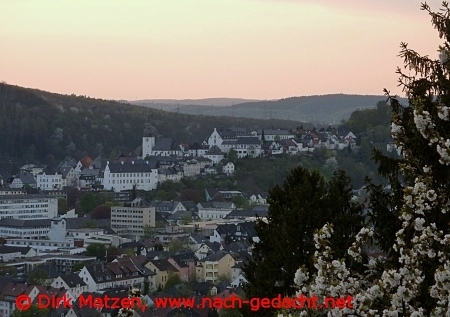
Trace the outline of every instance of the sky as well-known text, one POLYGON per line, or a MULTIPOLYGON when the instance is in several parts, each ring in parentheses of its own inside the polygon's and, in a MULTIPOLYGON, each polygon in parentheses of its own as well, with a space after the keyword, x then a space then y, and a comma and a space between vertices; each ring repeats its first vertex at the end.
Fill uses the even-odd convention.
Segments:
MULTIPOLYGON (((436 58, 438 46, 442 43, 427 13, 420 10, 420 1, 412 0, 135 0, 0 0, 0 82, 65 94, 84 95, 97 98, 134 100, 145 99, 191 99, 220 97, 262 99, 277 99, 295 96, 319 95, 338 93, 372 95, 382 95, 384 87, 394 94, 403 94, 397 83, 396 68, 404 63, 398 56, 400 43, 404 42, 421 54, 436 58)), ((427 1, 434 11, 440 9, 440 0, 427 1)))

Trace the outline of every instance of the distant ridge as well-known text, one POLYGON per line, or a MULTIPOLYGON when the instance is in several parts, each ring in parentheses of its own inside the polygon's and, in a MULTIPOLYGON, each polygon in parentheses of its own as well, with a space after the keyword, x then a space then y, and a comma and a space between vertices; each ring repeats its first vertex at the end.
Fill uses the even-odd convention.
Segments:
POLYGON ((205 98, 201 99, 148 99, 142 100, 130 101, 130 103, 139 105, 143 104, 152 103, 170 105, 191 105, 214 106, 230 106, 243 103, 250 102, 263 101, 261 100, 254 99, 232 98, 205 98))
MULTIPOLYGON (((353 111, 367 109, 375 108, 378 102, 387 100, 386 96, 380 95, 359 95, 337 94, 330 94, 326 95, 305 96, 297 97, 291 97, 273 101, 247 101, 226 106, 210 105, 215 98, 198 100, 178 101, 174 104, 165 103, 160 99, 161 103, 142 101, 131 101, 130 103, 163 110, 188 114, 200 114, 214 116, 225 116, 240 117, 260 119, 280 119, 307 122, 313 122, 323 124, 337 124, 348 119, 353 111)), ((218 100, 237 100, 241 99, 237 99, 218 98, 218 100)))

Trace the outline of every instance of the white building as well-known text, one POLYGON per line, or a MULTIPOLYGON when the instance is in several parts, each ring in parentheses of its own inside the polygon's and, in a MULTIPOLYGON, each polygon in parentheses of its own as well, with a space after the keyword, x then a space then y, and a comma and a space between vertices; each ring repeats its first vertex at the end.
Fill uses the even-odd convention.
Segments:
POLYGON ((124 190, 132 190, 135 185, 137 190, 144 190, 146 191, 156 189, 158 182, 158 169, 155 167, 149 164, 149 161, 134 161, 130 163, 126 162, 112 163, 108 162, 104 172, 103 186, 105 190, 114 190, 116 193, 124 190))
POLYGON ((277 140, 280 141, 286 139, 291 139, 296 138, 294 134, 288 130, 284 129, 265 129, 261 130, 258 130, 258 136, 261 141, 264 132, 264 140, 267 141, 273 141, 277 140))
POLYGON ((25 219, 49 219, 56 217, 58 208, 56 198, 47 196, 42 194, 26 194, 22 195, 4 195, 0 196, 0 219, 4 218, 25 219))
POLYGON ((228 160, 224 159, 221 161, 222 165, 222 172, 228 175, 232 175, 233 174, 235 170, 235 166, 233 162, 232 162, 228 160))
POLYGON ((230 212, 236 208, 232 202, 201 202, 197 204, 199 218, 203 220, 214 219, 222 219, 226 217, 230 212))
POLYGON ((146 206, 142 206, 142 201, 138 198, 123 207, 119 206, 115 206, 111 207, 111 229, 115 230, 118 234, 135 237, 142 237, 144 234, 144 226, 155 227, 155 207, 146 206))
POLYGON ((50 231, 51 219, 22 220, 16 219, 4 218, 0 220, 0 237, 5 237, 27 239, 45 239, 50 231))
POLYGON ((44 191, 53 190, 61 190, 63 185, 62 176, 62 175, 57 173, 53 174, 47 174, 43 172, 37 175, 37 188, 38 188, 44 191))
POLYGON ((207 141, 207 145, 208 144, 210 148, 214 146, 221 148, 223 141, 223 140, 220 134, 218 133, 216 128, 214 128, 214 130, 212 134, 209 137, 207 141))

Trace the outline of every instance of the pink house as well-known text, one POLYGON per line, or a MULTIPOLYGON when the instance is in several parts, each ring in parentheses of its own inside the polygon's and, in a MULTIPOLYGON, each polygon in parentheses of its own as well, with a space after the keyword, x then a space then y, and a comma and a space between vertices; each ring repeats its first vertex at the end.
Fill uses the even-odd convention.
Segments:
POLYGON ((169 263, 170 263, 178 270, 181 280, 186 281, 195 281, 195 275, 196 261, 194 253, 188 253, 186 254, 180 254, 174 255, 167 259, 169 263))

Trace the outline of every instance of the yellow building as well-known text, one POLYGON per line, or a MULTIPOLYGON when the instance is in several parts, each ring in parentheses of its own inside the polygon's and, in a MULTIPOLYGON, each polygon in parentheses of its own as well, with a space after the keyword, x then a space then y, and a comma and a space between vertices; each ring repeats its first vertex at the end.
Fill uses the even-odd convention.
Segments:
POLYGON ((233 258, 229 253, 222 251, 218 251, 199 261, 196 270, 197 282, 206 281, 210 282, 215 283, 219 282, 219 276, 225 276, 230 282, 232 275, 232 268, 235 264, 235 260, 233 258))
POLYGON ((173 274, 179 274, 177 269, 166 259, 162 259, 158 260, 150 260, 145 266, 156 274, 153 278, 155 282, 155 286, 160 288, 163 289, 169 277, 173 274))

